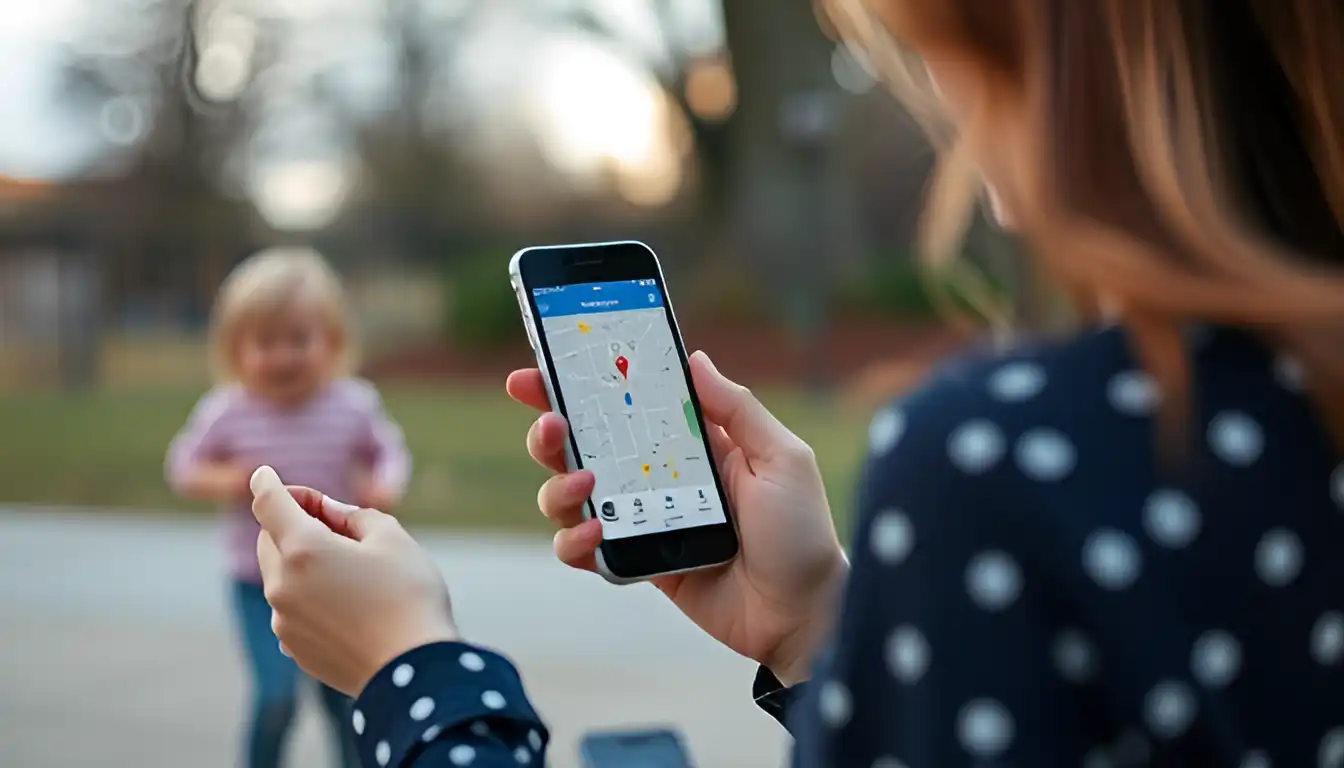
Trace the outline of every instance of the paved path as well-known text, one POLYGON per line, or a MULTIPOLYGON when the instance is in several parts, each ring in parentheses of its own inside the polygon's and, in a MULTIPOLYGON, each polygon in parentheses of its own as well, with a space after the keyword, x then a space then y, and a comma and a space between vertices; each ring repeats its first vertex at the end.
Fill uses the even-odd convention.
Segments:
MULTIPOLYGON (((225 768, 232 766, 245 686, 225 606, 222 562, 214 525, 202 521, 103 513, 0 510, 0 766, 51 768, 106 766, 225 768)), ((674 723, 683 730, 701 768, 776 768, 784 763, 785 739, 777 727, 754 708, 749 695, 753 666, 703 637, 649 586, 618 588, 555 563, 545 540, 469 537, 432 533, 421 536, 450 581, 459 622, 471 640, 506 650, 520 665, 533 698, 556 732, 551 765, 574 766, 577 737, 587 729, 674 723)), ((291 754, 290 766, 326 766, 321 720, 306 706, 291 754)))

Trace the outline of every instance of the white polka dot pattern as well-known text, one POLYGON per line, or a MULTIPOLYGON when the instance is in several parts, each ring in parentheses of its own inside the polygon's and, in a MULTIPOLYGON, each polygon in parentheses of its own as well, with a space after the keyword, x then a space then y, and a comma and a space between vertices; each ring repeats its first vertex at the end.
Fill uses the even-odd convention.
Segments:
POLYGON ((1055 482, 1065 479, 1073 470, 1077 459, 1074 447, 1067 437, 1056 430, 1041 428, 1025 432, 1016 444, 1015 457, 1019 468, 1028 478, 1042 482, 1055 482))
POLYGON ((1154 687, 1145 697, 1144 708, 1144 715, 1150 731, 1159 738, 1168 740, 1173 739, 1184 733, 1194 719, 1196 710, 1196 699, 1187 685, 1177 681, 1163 681, 1154 687))
POLYGON ((1194 501, 1181 491, 1169 489, 1162 489, 1150 494, 1143 507, 1143 524, 1150 538, 1159 545, 1169 549, 1182 549, 1190 545, 1198 536, 1202 524, 1199 510, 1194 501))
POLYGON ((1330 729, 1324 736, 1319 746, 1318 755, 1318 765, 1322 768, 1344 768, 1344 725, 1330 729))
POLYGON ((418 722, 424 720, 430 716, 435 709, 435 702, 430 697, 420 697, 411 706, 409 712, 411 719, 418 722))
POLYGON ((366 727, 366 718, 362 711, 358 709, 354 709, 351 716, 352 728, 357 735, 363 735, 366 727))
POLYGON ((430 743, 436 740, 442 732, 442 728, 437 725, 428 727, 422 734, 421 740, 426 743, 430 743))
POLYGON ((1275 371, 1275 378, 1282 387, 1291 392, 1300 393, 1304 391, 1305 374, 1301 361, 1289 355, 1282 355, 1276 359, 1274 367, 1275 371))
POLYGON ((821 717, 824 723, 831 728, 839 728, 848 723, 852 712, 852 705, 850 693, 846 686, 837 680, 828 680, 823 686, 819 695, 819 705, 821 717))
POLYGON ((521 765, 529 765, 532 761, 532 756, 526 747, 520 747, 515 748, 513 754, 516 762, 521 765))
POLYGON ((473 672, 479 672, 485 670, 485 661, 479 654, 472 652, 465 652, 459 658, 459 663, 463 668, 473 672))
POLYGON ((475 761, 476 755, 476 751, 471 745, 456 745, 448 752, 448 758, 453 765, 459 767, 471 765, 475 761))
POLYGON ((869 446, 871 453, 875 456, 882 456, 893 450, 905 431, 905 417, 902 411, 891 408, 879 413, 870 424, 869 431, 869 446))
POLYGON ((1210 630, 1197 639, 1192 649, 1191 664, 1192 672, 1196 680, 1207 688, 1218 689, 1225 687, 1233 681, 1240 670, 1241 662, 1241 648, 1239 642, 1228 633, 1220 630, 1210 630))
POLYGON ((1095 677, 1097 665, 1096 651, 1090 641, 1083 632, 1077 629, 1066 629, 1056 636, 1052 649, 1053 660, 1057 670, 1064 679, 1072 683, 1081 684, 1091 681, 1095 677))
POLYGON ((1324 666, 1337 666, 1344 657, 1344 614, 1334 611, 1329 611, 1320 616, 1313 626, 1310 644, 1312 657, 1318 663, 1324 666))
POLYGON ((1112 529, 1102 529, 1089 536, 1084 545, 1083 556, 1083 566, 1088 575, 1100 586, 1109 591, 1120 591, 1131 587, 1139 577, 1142 565, 1141 554, 1134 540, 1126 533, 1112 529))
POLYGON ((1236 467, 1249 467, 1260 458, 1264 445, 1264 438, 1260 425, 1248 415, 1235 411, 1225 411, 1215 416, 1210 423, 1208 434, 1209 445, 1214 454, 1227 464, 1236 467))
POLYGON ((379 766, 387 766, 390 760, 391 754, 391 746, 386 740, 378 742, 375 746, 374 756, 376 761, 379 766))
POLYGON ((1302 567, 1303 561, 1302 543, 1295 534, 1285 528, 1277 528, 1266 533, 1257 546, 1255 553, 1255 569, 1262 581, 1272 587, 1286 587, 1296 579, 1302 567))
POLYGON ((979 607, 987 611, 998 612, 1005 610, 1015 601, 1022 589, 1022 577, 1020 569, 1015 560, 1003 551, 988 551, 976 555, 969 564, 966 573, 966 587, 971 600, 979 607))
POLYGON ((399 664, 393 671, 391 678, 393 685, 399 688, 404 688, 411 682, 414 677, 414 670, 412 666, 408 664, 399 664))
POLYGON ((949 456, 954 466, 966 474, 980 475, 992 469, 1002 457, 1005 450, 1005 440, 999 428, 991 422, 980 420, 966 422, 951 434, 948 443, 949 456))
POLYGON ((878 561, 889 566, 898 565, 906 559, 914 548, 914 531, 909 517, 899 510, 891 509, 882 512, 875 516, 871 524, 869 537, 871 550, 878 561))
POLYGON ((931 653, 930 646, 923 634, 915 626, 906 624, 898 627, 889 636, 886 647, 886 656, 888 667, 897 681, 907 685, 915 684, 923 677, 929 666, 931 653))
POLYGON ((472 734, 482 738, 489 737, 491 733, 489 725, 485 720, 479 720, 472 723, 469 729, 472 734))
POLYGON ((991 376, 988 382, 988 390, 993 398, 1004 403, 1018 403, 1028 401, 1041 393, 1046 386, 1046 374, 1040 365, 1029 362, 1018 362, 1003 366, 991 376))
POLYGON ((1149 417, 1156 411, 1159 400, 1159 391, 1153 379, 1146 372, 1130 370, 1119 373, 1112 377, 1107 386, 1107 398, 1113 408, 1123 415, 1134 417, 1149 417))
POLYGON ((534 751, 540 752, 543 745, 541 736, 537 730, 529 730, 527 737, 529 744, 534 751))
POLYGON ((959 712, 957 722, 958 738, 963 748, 971 755, 982 758, 992 758, 1000 755, 1010 748, 1015 735, 1015 726, 1011 713, 1000 703, 992 699, 983 698, 969 702, 959 712))
POLYGON ((482 693, 481 698, 483 705, 492 710, 500 710, 504 709, 506 705, 506 701, 502 694, 494 690, 488 690, 482 693))

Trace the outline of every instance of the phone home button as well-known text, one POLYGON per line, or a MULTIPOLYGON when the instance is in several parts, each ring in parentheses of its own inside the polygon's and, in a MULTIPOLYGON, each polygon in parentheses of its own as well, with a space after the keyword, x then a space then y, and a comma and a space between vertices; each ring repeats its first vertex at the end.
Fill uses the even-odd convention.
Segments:
POLYGON ((665 566, 672 570, 676 570, 681 568, 682 560, 685 554, 685 543, 680 541, 663 544, 660 551, 665 566))

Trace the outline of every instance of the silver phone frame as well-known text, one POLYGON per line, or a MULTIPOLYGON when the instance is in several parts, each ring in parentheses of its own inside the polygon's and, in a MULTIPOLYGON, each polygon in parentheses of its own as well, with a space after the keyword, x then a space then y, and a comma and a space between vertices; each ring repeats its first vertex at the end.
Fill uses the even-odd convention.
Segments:
MULTIPOLYGON (((645 249, 652 258, 667 312, 671 320, 671 331, 678 342, 683 364, 688 365, 685 345, 656 252, 645 243, 635 240, 616 241, 527 247, 516 252, 510 260, 509 271, 510 283, 517 299, 527 335, 540 371, 551 410, 568 419, 567 415, 561 409, 552 385, 552 377, 539 339, 541 319, 532 312, 532 303, 527 300, 521 272, 521 261, 525 254, 535 251, 562 250, 634 245, 645 249)), ((596 571, 607 581, 616 585, 626 585, 639 583, 663 576, 677 575, 720 567, 732 562, 733 558, 718 562, 631 578, 621 577, 613 573, 607 565, 600 545, 595 553, 596 571)), ((735 512, 730 506, 720 476, 719 483, 720 499, 729 523, 734 526, 740 556, 741 537, 735 512)), ((572 473, 580 468, 573 451, 572 439, 567 438, 564 447, 566 466, 572 473)), ((584 520, 592 519, 594 505, 590 496, 583 508, 584 520)), ((716 474, 718 458, 713 455, 712 448, 706 438, 705 444, 710 460, 716 463, 716 474)), ((694 389, 694 383, 687 377, 687 389, 694 389)), ((698 413, 704 429, 703 413, 698 413)))

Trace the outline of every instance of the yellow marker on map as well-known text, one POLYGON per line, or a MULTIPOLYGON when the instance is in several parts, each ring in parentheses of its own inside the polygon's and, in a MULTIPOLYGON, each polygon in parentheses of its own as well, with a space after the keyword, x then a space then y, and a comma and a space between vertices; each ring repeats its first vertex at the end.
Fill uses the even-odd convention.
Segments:
POLYGON ((650 467, 647 463, 642 466, 642 472, 647 476, 650 472, 650 467))
POLYGON ((578 329, 581 333, 586 333, 590 332, 591 328, 589 325, 583 322, 579 322, 577 325, 578 329))

